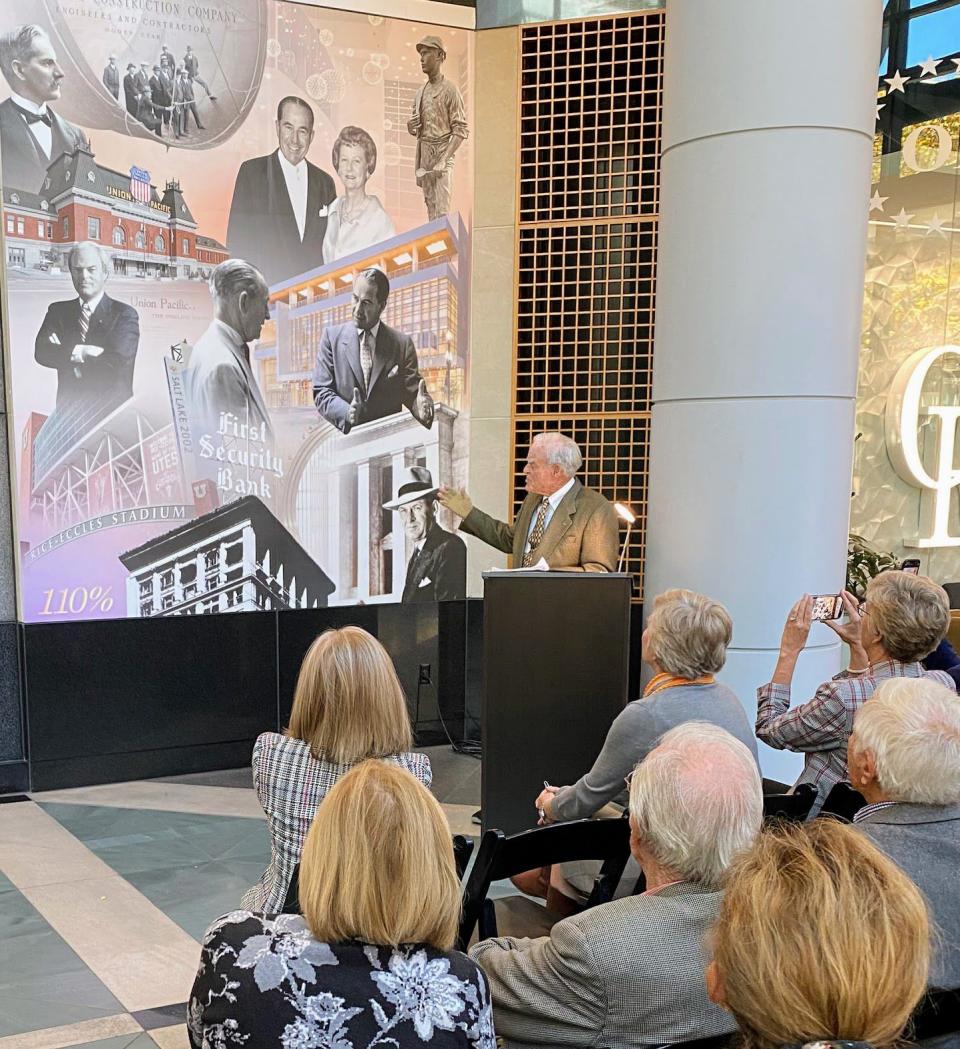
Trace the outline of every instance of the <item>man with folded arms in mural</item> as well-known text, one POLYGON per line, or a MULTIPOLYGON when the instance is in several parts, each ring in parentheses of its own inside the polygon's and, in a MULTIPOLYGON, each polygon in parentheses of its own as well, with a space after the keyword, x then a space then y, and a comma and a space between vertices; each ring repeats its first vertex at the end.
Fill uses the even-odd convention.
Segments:
POLYGON ((61 83, 64 77, 49 37, 42 26, 31 24, 18 27, 0 37, 0 70, 10 87, 11 97, 0 103, 0 153, 2 157, 2 176, 4 188, 40 192, 49 166, 61 155, 81 147, 89 150, 88 139, 82 130, 56 114, 48 104, 61 98, 61 83))
POLYGON ((416 93, 413 106, 413 115, 407 126, 409 133, 418 139, 415 165, 417 185, 422 188, 429 218, 433 220, 449 213, 451 201, 454 154, 468 135, 465 106, 459 88, 442 75, 441 69, 447 54, 440 37, 429 35, 416 45, 422 70, 429 80, 416 93))
POLYGON ((441 528, 436 519, 438 488, 433 485, 431 472, 423 467, 411 467, 402 478, 395 498, 383 504, 384 508, 399 514, 408 540, 414 545, 408 565, 401 602, 407 604, 463 599, 466 595, 466 546, 460 537, 441 528))
POLYGON ((110 256, 102 246, 84 241, 69 251, 66 262, 78 297, 50 304, 35 341, 35 359, 41 366, 56 369, 58 376, 56 411, 108 408, 131 398, 134 369, 140 335, 138 314, 134 308, 109 297, 103 290, 112 267, 110 256))
POLYGON ((209 286, 214 308, 214 320, 192 348, 184 379, 189 414, 195 436, 214 435, 221 431, 221 424, 248 428, 240 434, 266 443, 272 440, 272 430, 267 408, 251 367, 249 344, 257 340, 269 315, 269 292, 263 276, 255 267, 240 259, 228 259, 217 266, 211 274, 209 286))
POLYGON ((325 327, 322 335, 313 378, 314 399, 320 414, 347 435, 353 426, 395 414, 405 406, 424 427, 431 428, 434 416, 434 403, 420 374, 416 351, 410 336, 385 325, 380 319, 389 297, 389 280, 380 269, 370 268, 357 273, 353 283, 353 320, 345 324, 325 327))

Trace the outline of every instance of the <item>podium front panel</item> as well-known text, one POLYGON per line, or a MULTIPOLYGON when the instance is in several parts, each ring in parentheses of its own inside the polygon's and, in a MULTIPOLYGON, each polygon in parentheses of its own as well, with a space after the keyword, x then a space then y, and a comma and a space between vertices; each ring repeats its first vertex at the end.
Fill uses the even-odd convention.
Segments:
POLYGON ((484 616, 484 678, 482 720, 483 749, 482 794, 483 830, 496 827, 510 834, 536 825, 535 799, 547 781, 560 787, 574 782, 590 768, 603 743, 610 724, 626 703, 628 686, 631 577, 625 574, 573 573, 485 575, 484 616))

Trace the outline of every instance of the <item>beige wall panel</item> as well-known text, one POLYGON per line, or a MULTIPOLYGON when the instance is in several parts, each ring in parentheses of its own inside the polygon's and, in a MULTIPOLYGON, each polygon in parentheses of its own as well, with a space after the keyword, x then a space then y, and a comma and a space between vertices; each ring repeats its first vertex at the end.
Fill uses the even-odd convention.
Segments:
POLYGON ((519 32, 515 27, 481 32, 476 35, 475 52, 476 85, 475 100, 475 136, 474 140, 475 176, 474 228, 511 225, 516 221, 518 116, 519 32))
POLYGON ((513 402, 512 373, 514 330, 515 229, 511 226, 475 229, 473 235, 473 274, 471 294, 471 354, 470 393, 471 415, 474 420, 486 418, 510 418, 513 402))

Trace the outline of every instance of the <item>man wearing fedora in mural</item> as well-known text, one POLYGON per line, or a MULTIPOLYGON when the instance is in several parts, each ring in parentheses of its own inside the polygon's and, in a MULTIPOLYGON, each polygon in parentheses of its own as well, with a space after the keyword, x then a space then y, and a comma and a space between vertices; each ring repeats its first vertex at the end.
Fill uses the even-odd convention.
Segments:
POLYGON ((461 599, 466 596, 466 546, 460 537, 441 528, 436 520, 438 487, 433 484, 430 471, 422 467, 411 467, 403 476, 395 498, 383 504, 384 508, 399 513, 408 540, 414 545, 407 567, 406 578, 401 603, 421 603, 461 599))
POLYGON ((418 139, 415 164, 417 185, 422 188, 430 221, 449 213, 451 201, 454 154, 468 135, 465 105, 461 93, 454 83, 443 76, 441 71, 446 54, 442 39, 429 34, 416 45, 422 69, 428 80, 416 93, 413 105, 413 114, 407 125, 408 132, 418 139))
POLYGON ((380 269, 370 268, 357 273, 352 286, 353 320, 345 324, 326 327, 322 334, 313 379, 314 398, 319 413, 346 435, 354 426, 400 412, 404 406, 428 430, 434 419, 434 403, 420 374, 416 351, 410 336, 386 325, 380 319, 389 295, 390 281, 380 269))
POLYGON ((83 130, 56 114, 48 104, 61 98, 61 85, 64 75, 49 37, 41 25, 21 25, 0 37, 0 69, 11 90, 11 96, 0 104, 0 151, 2 155, 2 176, 4 188, 39 192, 43 186, 48 166, 60 156, 78 148, 89 149, 89 143, 83 130))

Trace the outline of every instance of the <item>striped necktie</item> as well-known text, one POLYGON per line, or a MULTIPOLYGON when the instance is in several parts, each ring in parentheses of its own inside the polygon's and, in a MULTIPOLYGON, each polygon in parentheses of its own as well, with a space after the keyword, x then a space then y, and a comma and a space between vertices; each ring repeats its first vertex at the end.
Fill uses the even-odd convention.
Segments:
POLYGON ((548 497, 543 497, 541 501, 534 526, 529 536, 529 549, 524 555, 522 561, 522 567, 529 567, 534 563, 535 553, 542 541, 545 528, 546 516, 549 503, 548 497))
MULTIPOLYGON (((81 305, 79 324, 80 338, 79 342, 85 345, 89 329, 90 320, 92 313, 88 303, 84 302, 81 305)), ((79 365, 75 365, 73 370, 77 379, 81 378, 81 371, 79 365)))
POLYGON ((373 348, 371 344, 373 340, 372 333, 363 329, 360 342, 360 360, 366 392, 369 392, 370 379, 372 371, 373 361, 373 348))

